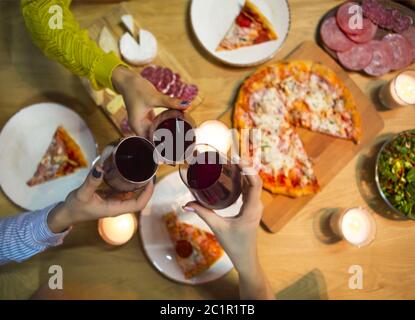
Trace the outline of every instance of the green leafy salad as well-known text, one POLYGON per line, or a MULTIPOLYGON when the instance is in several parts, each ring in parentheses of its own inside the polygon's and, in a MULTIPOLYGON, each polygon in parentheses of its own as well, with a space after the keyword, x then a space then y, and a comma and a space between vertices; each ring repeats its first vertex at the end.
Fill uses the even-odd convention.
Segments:
POLYGON ((399 211, 404 214, 409 218, 415 219, 415 130, 411 130, 398 135, 396 138, 386 145, 379 157, 378 164, 378 174, 380 186, 384 194, 391 204, 399 211))

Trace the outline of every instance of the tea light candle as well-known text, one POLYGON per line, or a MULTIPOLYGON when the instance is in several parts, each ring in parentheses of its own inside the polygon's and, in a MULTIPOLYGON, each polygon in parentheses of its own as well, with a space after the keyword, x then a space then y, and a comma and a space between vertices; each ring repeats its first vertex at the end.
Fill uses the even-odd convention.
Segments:
POLYGON ((332 218, 332 225, 335 232, 344 239, 353 245, 360 247, 367 245, 374 239, 376 231, 376 225, 374 220, 372 216, 368 211, 363 208, 357 207, 359 208, 352 208, 336 214, 332 218))
POLYGON ((137 220, 135 214, 131 213, 127 213, 116 217, 111 217, 103 218, 99 219, 98 226, 98 230, 100 235, 108 244, 115 245, 120 245, 124 244, 130 240, 133 235, 136 231, 137 227, 137 220))
POLYGON ((231 147, 232 139, 231 133, 229 129, 223 122, 216 120, 209 120, 202 123, 196 130, 196 144, 207 144, 215 148, 221 152, 226 154, 231 147))
POLYGON ((381 89, 379 97, 382 103, 388 108, 395 108, 401 106, 411 105, 415 105, 415 71, 411 70, 407 70, 409 71, 404 71, 399 74, 381 89))

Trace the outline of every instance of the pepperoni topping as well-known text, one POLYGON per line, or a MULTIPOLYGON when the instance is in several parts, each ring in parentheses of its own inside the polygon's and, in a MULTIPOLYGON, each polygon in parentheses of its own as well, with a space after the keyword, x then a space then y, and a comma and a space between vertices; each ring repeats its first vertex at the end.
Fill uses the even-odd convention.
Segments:
POLYGON ((343 52, 336 53, 341 64, 346 68, 350 70, 357 71, 362 70, 369 65, 373 57, 373 53, 371 45, 369 43, 365 44, 357 44, 353 46, 350 50, 343 52))
POLYGON ((333 50, 341 52, 349 50, 353 46, 353 42, 341 31, 337 24, 335 17, 330 17, 324 21, 321 27, 320 31, 321 37, 325 45, 329 48, 333 50))
POLYGON ((251 22, 250 18, 249 18, 242 12, 241 12, 236 19, 236 24, 241 27, 249 27, 251 26, 251 22))
POLYGON ((363 17, 361 6, 354 2, 345 2, 338 10, 336 16, 337 22, 340 28, 347 34, 354 35, 363 33, 363 28, 359 28, 358 23, 360 18, 361 21, 363 17), (358 14, 360 14, 360 17, 357 17, 358 14))
POLYGON ((175 249, 178 256, 182 258, 187 258, 191 256, 193 251, 193 248, 190 242, 186 240, 180 240, 176 242, 176 247, 175 249))

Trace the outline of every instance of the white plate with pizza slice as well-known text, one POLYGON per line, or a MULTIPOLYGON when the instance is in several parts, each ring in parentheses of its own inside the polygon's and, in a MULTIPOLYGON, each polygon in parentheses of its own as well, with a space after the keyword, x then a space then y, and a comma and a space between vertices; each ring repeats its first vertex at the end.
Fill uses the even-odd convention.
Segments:
POLYGON ((0 184, 7 197, 19 206, 28 210, 37 210, 57 202, 63 201, 72 190, 80 186, 88 174, 92 163, 97 156, 97 147, 93 135, 82 118, 76 113, 63 105, 45 102, 32 105, 22 109, 11 118, 2 129, 0 135, 0 147, 2 151, 0 155, 0 184), (44 182, 29 187, 28 182, 32 180, 39 167, 40 162, 44 157, 49 149, 58 131, 66 134, 74 148, 80 148, 83 160, 82 167, 66 175, 44 182))
MULTIPOLYGON (((225 253, 208 269, 191 278, 186 278, 178 263, 176 256, 176 251, 177 247, 174 246, 167 229, 165 221, 165 216, 169 213, 174 212, 178 215, 179 221, 195 228, 199 228, 203 231, 212 232, 206 223, 194 213, 186 213, 180 207, 195 199, 193 197, 181 180, 177 170, 167 176, 157 183, 152 197, 145 209, 141 212, 139 232, 141 237, 144 250, 147 256, 157 270, 170 279, 182 283, 195 285, 213 281, 225 275, 233 268, 233 264, 225 253)), ((241 207, 241 198, 235 204, 228 208, 217 212, 223 216, 231 216, 241 207)))
POLYGON ((290 11, 288 1, 282 0, 193 0, 191 5, 190 14, 192 28, 201 45, 214 57, 227 64, 240 67, 258 65, 272 58, 281 47, 288 35, 290 27, 290 11))

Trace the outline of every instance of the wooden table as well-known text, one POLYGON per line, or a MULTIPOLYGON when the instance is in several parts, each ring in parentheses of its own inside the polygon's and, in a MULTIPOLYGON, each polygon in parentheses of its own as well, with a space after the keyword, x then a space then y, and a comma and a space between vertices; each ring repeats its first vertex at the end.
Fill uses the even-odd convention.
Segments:
MULTIPOLYGON (((258 238, 260 259, 278 298, 333 299, 415 299, 415 223, 408 221, 397 221, 384 217, 385 207, 377 196, 373 181, 373 159, 380 142, 389 134, 415 127, 415 108, 405 108, 387 112, 378 105, 379 111, 385 122, 385 128, 377 140, 340 171, 336 177, 292 220, 278 233, 270 234, 261 229, 258 238), (378 230, 376 240, 368 247, 360 249, 354 248, 343 242, 328 244, 321 241, 318 225, 321 217, 331 208, 349 207, 359 205, 369 207, 374 211, 378 230), (359 265, 364 269, 363 290, 351 290, 348 286, 351 265, 359 265)), ((0 267, 0 299, 26 299, 49 279, 48 267, 55 264, 63 266, 65 294, 71 298, 158 299, 207 299, 238 298, 237 274, 233 271, 223 278, 212 283, 196 287, 181 285, 168 280, 152 268, 141 248, 139 237, 135 236, 126 246, 115 248, 107 245, 99 238, 96 222, 76 226, 61 246, 38 255, 26 262, 0 267)), ((0 127, 21 108, 35 101, 51 100, 65 103, 79 113, 86 120, 101 147, 119 136, 100 110, 94 106, 78 80, 57 63, 47 60, 34 45, 25 30, 17 0, 0 1, 0 92, 1 100, 0 127)), ((142 0, 129 2, 127 6, 141 18, 140 23, 154 32, 158 39, 190 73, 205 94, 205 102, 195 113, 196 120, 217 118, 232 105, 232 101, 239 84, 253 69, 235 69, 224 66, 210 58, 197 43, 191 31, 188 15, 190 1, 178 0, 142 0)), ((314 38, 317 24, 323 13, 340 3, 333 0, 290 0, 292 19, 291 31, 287 41, 277 57, 283 58, 300 43, 314 38)), ((83 4, 75 3, 72 10, 84 26, 110 9, 112 5, 83 4)), ((373 80, 354 73, 353 78, 368 96, 375 96, 376 91, 391 75, 379 80, 373 80)), ((18 214, 21 210, 0 194, 0 216, 18 214)), ((277 212, 285 208, 274 208, 277 212)))

